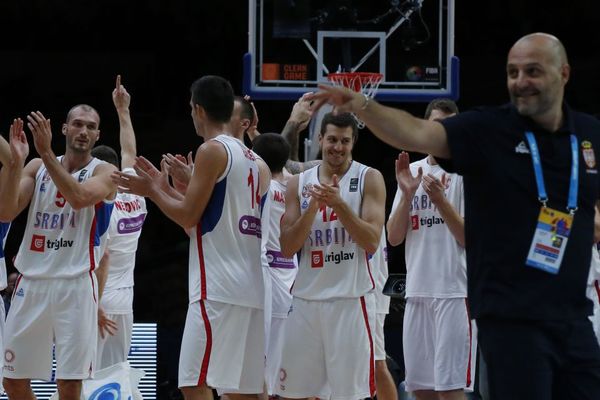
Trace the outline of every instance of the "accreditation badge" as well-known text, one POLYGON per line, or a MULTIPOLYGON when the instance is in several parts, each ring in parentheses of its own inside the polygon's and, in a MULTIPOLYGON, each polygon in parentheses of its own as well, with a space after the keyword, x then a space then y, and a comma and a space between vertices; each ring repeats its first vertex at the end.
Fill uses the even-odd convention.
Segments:
POLYGON ((559 211, 546 207, 542 207, 539 215, 536 229, 525 265, 535 268, 554 274, 558 274, 573 222, 573 215, 559 211))

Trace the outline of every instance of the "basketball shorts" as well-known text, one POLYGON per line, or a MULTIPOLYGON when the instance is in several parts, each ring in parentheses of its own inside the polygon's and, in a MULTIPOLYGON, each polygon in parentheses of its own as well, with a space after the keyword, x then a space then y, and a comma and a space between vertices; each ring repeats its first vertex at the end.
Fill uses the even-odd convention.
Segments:
POLYGON ((594 280, 594 282, 592 285, 588 285, 587 294, 588 298, 592 300, 593 304, 593 314, 589 316, 593 326, 594 332, 600 344, 600 283, 598 280, 594 280))
POLYGON ((375 300, 372 293, 359 298, 334 299, 325 301, 309 301, 298 298, 293 299, 292 310, 285 324, 285 338, 279 373, 279 380, 274 392, 282 397, 295 398, 317 397, 323 399, 346 400, 372 397, 375 391, 373 333, 375 300))
POLYGON ((374 333, 374 356, 376 361, 382 360, 386 360, 385 342, 384 333, 384 324, 387 313, 375 313, 376 321, 375 325, 373 329, 374 333))
POLYGON ((460 389, 472 390, 475 370, 476 342, 475 324, 470 320, 465 298, 407 298, 403 326, 403 345, 406 373, 405 385, 407 391, 425 390, 446 391, 460 389))
POLYGON ((270 342, 267 350, 265 370, 265 380, 268 393, 270 395, 274 395, 275 386, 278 382, 279 378, 279 370, 284 343, 285 339, 284 335, 286 331, 284 331, 287 318, 272 317, 271 322, 269 340, 270 342))
POLYGON ((179 364, 179 387, 199 386, 205 384, 221 393, 259 394, 263 392, 264 378, 264 321, 263 310, 207 300, 195 301, 189 305, 182 342, 179 364))
POLYGON ((97 284, 95 274, 92 273, 69 279, 44 279, 32 280, 23 277, 16 282, 12 301, 5 328, 4 377, 16 379, 35 379, 50 380, 52 376, 53 342, 56 361, 56 379, 77 380, 92 377, 96 358, 97 328, 97 284))

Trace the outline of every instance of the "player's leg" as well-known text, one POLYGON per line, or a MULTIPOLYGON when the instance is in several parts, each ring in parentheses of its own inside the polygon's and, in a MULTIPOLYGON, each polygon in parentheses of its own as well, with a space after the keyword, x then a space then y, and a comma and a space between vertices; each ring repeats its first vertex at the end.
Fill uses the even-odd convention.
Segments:
POLYGON ((10 399, 35 400, 36 398, 34 393, 31 387, 30 379, 14 379, 5 377, 3 380, 3 385, 7 394, 10 399))
POLYGON ((57 387, 59 395, 60 400, 81 400, 82 380, 71 380, 57 379, 57 387))
POLYGON ((201 385, 195 386, 181 387, 180 389, 183 395, 185 400, 213 400, 213 394, 212 389, 205 384, 201 385))
POLYGON ((440 399, 449 400, 465 400, 466 396, 463 390, 472 388, 474 375, 476 344, 474 340, 475 330, 470 318, 465 298, 452 298, 448 299, 434 299, 433 303, 435 340, 435 389, 438 393, 440 399))
POLYGON ((323 327, 323 339, 328 381, 331 388, 331 400, 372 398, 375 394, 375 362, 374 357, 373 328, 375 324, 375 298, 373 294, 369 294, 362 297, 324 301, 321 319, 323 327))
POLYGON ((10 399, 35 399, 29 380, 33 378, 50 380, 52 371, 52 322, 50 309, 52 304, 49 292, 51 286, 45 280, 33 281, 21 277, 16 281, 15 291, 5 325, 4 372, 3 385, 10 399))
POLYGON ((325 399, 330 397, 331 390, 328 384, 325 366, 325 359, 323 345, 323 335, 319 316, 322 301, 307 301, 294 297, 292 310, 287 318, 284 329, 284 343, 278 377, 274 392, 282 398, 297 399, 303 399, 313 396, 325 399))
POLYGON ((86 379, 92 376, 95 369, 96 353, 96 346, 90 345, 92 343, 96 344, 98 331, 97 326, 97 284, 95 274, 86 275, 71 279, 54 279, 53 306, 53 330, 55 334, 55 348, 57 388, 60 400, 80 400, 82 385, 82 379, 86 379))
POLYGON ((385 347, 384 329, 384 325, 386 314, 382 313, 376 313, 376 322, 374 328, 375 366, 375 373, 377 397, 380 400, 398 400, 398 395, 395 383, 387 367, 385 347))
POLYGON ((234 362, 242 363, 242 367, 237 386, 232 388, 226 388, 222 386, 216 386, 219 394, 226 393, 230 400, 257 400, 264 390, 264 384, 265 374, 264 365, 265 361, 264 340, 265 334, 264 313, 262 309, 258 309, 236 306, 234 307, 245 313, 249 313, 250 317, 247 324, 241 325, 235 328, 239 336, 238 341, 242 342, 243 347, 240 351, 238 361, 230 357, 228 358, 234 362))
POLYGON ((403 347, 405 366, 406 371, 405 382, 406 391, 411 392, 419 400, 434 400, 438 398, 435 392, 435 382, 434 367, 435 353, 434 330, 433 314, 431 310, 432 299, 428 298, 408 298, 406 302, 403 325, 403 347))
POLYGON ((103 369, 122 362, 126 361, 130 348, 133 323, 133 313, 127 314, 108 314, 107 318, 115 322, 117 326, 114 335, 106 334, 104 338, 98 335, 99 344, 97 358, 97 369, 103 369))

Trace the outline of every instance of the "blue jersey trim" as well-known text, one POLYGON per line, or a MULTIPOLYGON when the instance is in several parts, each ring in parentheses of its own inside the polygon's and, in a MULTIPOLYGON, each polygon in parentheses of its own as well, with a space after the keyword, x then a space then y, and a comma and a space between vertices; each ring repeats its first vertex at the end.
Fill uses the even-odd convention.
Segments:
POLYGON ((220 220, 223 210, 224 202, 226 191, 227 177, 215 184, 211 197, 204 211, 200 221, 202 233, 202 235, 212 231, 220 220))
POLYGON ((114 203, 108 203, 102 202, 97 205, 95 210, 96 214, 95 216, 96 220, 96 227, 94 235, 94 246, 100 246, 100 239, 108 230, 114 205, 114 203))

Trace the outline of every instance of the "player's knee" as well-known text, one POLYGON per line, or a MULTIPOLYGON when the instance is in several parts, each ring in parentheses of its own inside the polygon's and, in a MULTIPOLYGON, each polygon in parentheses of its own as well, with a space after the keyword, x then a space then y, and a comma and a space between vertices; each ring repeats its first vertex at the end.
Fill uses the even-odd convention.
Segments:
POLYGON ((28 392, 30 389, 30 381, 27 379, 19 379, 3 378, 3 386, 6 392, 10 398, 24 398, 23 394, 28 392))
POLYGON ((466 397, 463 390, 459 389, 455 390, 445 391, 438 392, 439 399, 442 400, 466 400, 466 397))
POLYGON ((82 389, 82 384, 81 380, 57 380, 57 384, 60 400, 80 400, 81 393, 82 389))

